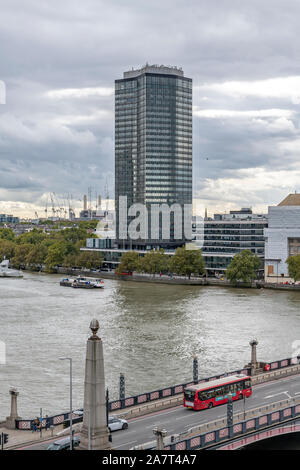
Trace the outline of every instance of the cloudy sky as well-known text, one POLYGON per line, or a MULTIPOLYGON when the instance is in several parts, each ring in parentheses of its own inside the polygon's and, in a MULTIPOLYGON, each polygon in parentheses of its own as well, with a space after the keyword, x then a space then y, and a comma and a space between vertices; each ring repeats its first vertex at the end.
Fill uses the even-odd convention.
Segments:
POLYGON ((248 206, 263 212, 268 205, 279 203, 289 192, 300 191, 300 40, 300 2, 296 0, 151 0, 84 0, 0 0, 0 80, 6 85, 6 104, 0 104, 0 212, 29 216, 36 211, 42 216, 50 194, 55 193, 56 204, 62 205, 72 195, 73 205, 80 207, 83 194, 91 187, 92 195, 105 194, 106 182, 110 198, 114 195, 114 79, 122 77, 123 71, 149 63, 182 66, 186 76, 193 78, 194 130, 194 196, 212 212, 248 206))

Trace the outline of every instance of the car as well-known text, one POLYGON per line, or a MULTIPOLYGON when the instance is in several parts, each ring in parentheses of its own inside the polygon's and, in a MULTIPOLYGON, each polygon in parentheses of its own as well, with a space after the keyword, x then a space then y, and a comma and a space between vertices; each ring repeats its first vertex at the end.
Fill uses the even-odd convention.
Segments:
POLYGON ((128 422, 124 419, 122 419, 111 416, 108 420, 108 428, 110 432, 124 429, 123 430, 128 428, 128 422))
MULTIPOLYGON (((62 438, 52 443, 48 446, 47 450, 70 450, 70 437, 64 437, 66 438, 62 438)), ((73 437, 73 448, 78 447, 80 443, 80 441, 79 437, 75 437, 77 436, 73 437)))

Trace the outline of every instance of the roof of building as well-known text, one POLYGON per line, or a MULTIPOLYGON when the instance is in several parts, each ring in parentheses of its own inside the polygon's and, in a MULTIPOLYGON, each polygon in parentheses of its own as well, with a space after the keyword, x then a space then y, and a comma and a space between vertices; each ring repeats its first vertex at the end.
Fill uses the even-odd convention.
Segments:
POLYGON ((300 194, 296 193, 292 194, 289 194, 283 201, 278 204, 278 206, 300 206, 300 194))
POLYGON ((136 77, 144 73, 166 74, 176 75, 182 77, 184 76, 184 72, 183 72, 182 68, 180 68, 175 66, 171 66, 157 65, 158 64, 149 65, 147 62, 146 65, 139 69, 133 69, 129 71, 124 72, 123 75, 124 78, 131 78, 136 77))

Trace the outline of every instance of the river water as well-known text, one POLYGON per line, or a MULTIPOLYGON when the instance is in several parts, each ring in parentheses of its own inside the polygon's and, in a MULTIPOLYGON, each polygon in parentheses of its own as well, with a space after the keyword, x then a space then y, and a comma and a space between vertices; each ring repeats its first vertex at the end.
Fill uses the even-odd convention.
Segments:
POLYGON ((39 414, 41 407, 44 413, 55 414, 68 409, 69 397, 69 362, 57 360, 62 356, 73 357, 73 407, 82 407, 86 340, 90 334, 89 323, 94 316, 100 323, 99 334, 104 342, 105 365, 106 379, 111 399, 118 398, 119 376, 122 371, 125 375, 127 396, 186 381, 192 380, 192 355, 197 352, 199 359, 199 376, 208 376, 242 367, 250 360, 249 339, 258 338, 258 359, 269 361, 292 356, 295 352, 294 341, 300 340, 300 292, 225 288, 221 287, 165 285, 106 280, 104 290, 71 289, 59 285, 60 276, 54 275, 24 273, 24 279, 0 279, 0 340, 6 344, 6 364, 0 365, 0 420, 8 416, 10 404, 9 389, 12 385, 19 390, 19 414, 25 419, 39 414))

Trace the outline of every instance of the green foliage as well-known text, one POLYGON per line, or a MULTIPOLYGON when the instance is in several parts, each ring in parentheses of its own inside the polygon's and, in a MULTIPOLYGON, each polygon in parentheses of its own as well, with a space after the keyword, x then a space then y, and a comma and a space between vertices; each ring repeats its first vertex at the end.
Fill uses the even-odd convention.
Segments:
POLYGON ((38 268, 40 269, 45 262, 46 256, 47 258, 47 253, 48 251, 46 246, 40 243, 40 244, 33 245, 31 249, 28 253, 26 257, 26 264, 32 269, 38 268))
POLYGON ((151 251, 147 253, 142 257, 140 257, 136 270, 139 272, 144 272, 149 274, 153 274, 167 272, 169 269, 169 256, 165 255, 162 249, 158 251, 151 251))
POLYGON ((101 267, 103 260, 99 252, 83 251, 82 250, 76 259, 76 266, 83 267, 87 268, 88 269, 101 267))
POLYGON ((32 231, 24 233, 20 235, 16 238, 16 243, 19 244, 25 244, 29 243, 35 245, 40 243, 47 238, 47 236, 43 231, 35 229, 32 230, 32 231))
MULTIPOLYGON (((13 267, 20 268, 40 269, 45 265, 47 272, 53 272, 58 265, 69 267, 75 266, 89 268, 87 269, 100 267, 103 261, 99 252, 81 252, 80 248, 86 246, 86 238, 95 236, 93 233, 89 234, 87 230, 92 230, 97 226, 97 221, 92 220, 80 222, 78 228, 71 222, 67 223, 57 223, 57 228, 49 233, 46 233, 36 228, 29 232, 24 233, 16 237, 11 229, 0 229, 0 261, 4 256, 10 260, 13 267), (69 224, 68 228, 61 228, 69 224)), ((50 220, 48 225, 54 227, 53 223, 50 220)))
POLYGON ((129 251, 129 252, 124 253, 121 258, 121 261, 117 269, 116 268, 116 273, 119 274, 126 272, 127 273, 131 273, 136 270, 139 264, 139 255, 137 252, 133 251, 129 251))
POLYGON ((7 228, 4 228, 0 229, 0 239, 6 239, 4 240, 14 241, 15 239, 15 235, 12 229, 7 228))
POLYGON ((75 255, 79 254, 79 251, 74 244, 62 240, 52 244, 48 249, 48 253, 45 259, 46 268, 48 271, 52 271, 54 267, 61 265, 62 266, 64 262, 65 257, 69 255, 75 255))
POLYGON ((17 245, 15 246, 14 255, 12 259, 11 260, 12 265, 17 268, 19 269, 21 268, 25 268, 27 264, 27 257, 34 246, 35 245, 33 245, 29 243, 22 243, 24 244, 17 245))
POLYGON ((78 223, 78 227, 83 229, 85 230, 92 229, 94 230, 97 226, 99 222, 99 220, 89 220, 87 221, 79 221, 78 223))
POLYGON ((203 259, 201 250, 186 250, 185 247, 181 247, 176 250, 175 254, 171 257, 170 264, 170 270, 174 273, 180 275, 188 276, 190 278, 192 274, 197 275, 205 273, 205 264, 203 259))
POLYGON ((7 259, 11 259, 14 255, 15 245, 16 244, 11 241, 5 239, 1 239, 0 237, 0 259, 1 261, 4 257, 7 259))
POLYGON ((261 265, 261 261, 258 256, 254 255, 250 250, 244 250, 234 256, 226 271, 226 277, 230 282, 235 283, 242 281, 246 283, 251 282, 256 279, 257 275, 257 271, 261 265))
POLYGON ((298 255, 290 256, 287 258, 286 263, 288 264, 288 268, 289 276, 294 279, 295 283, 296 282, 300 279, 300 254, 296 254, 298 255))

